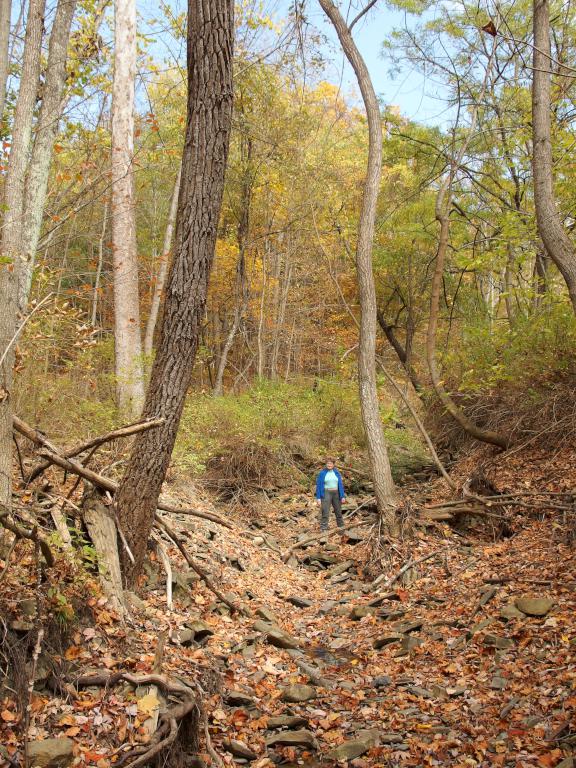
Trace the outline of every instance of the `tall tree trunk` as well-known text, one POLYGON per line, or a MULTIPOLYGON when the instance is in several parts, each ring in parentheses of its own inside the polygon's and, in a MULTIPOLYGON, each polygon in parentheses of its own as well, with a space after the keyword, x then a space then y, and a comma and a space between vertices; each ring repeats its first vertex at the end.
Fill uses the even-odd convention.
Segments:
POLYGON ((4 112, 9 65, 9 56, 10 48, 9 46, 10 32, 11 10, 12 4, 11 0, 0 0, 0 124, 2 123, 4 112))
POLYGON ((376 209, 381 177, 382 134, 381 117, 378 102, 367 67, 340 12, 332 0, 320 0, 320 5, 334 26, 345 54, 355 73, 365 106, 369 131, 369 155, 360 216, 356 252, 356 265, 361 313, 358 358, 359 390, 363 423, 366 435, 375 495, 378 508, 389 531, 394 534, 397 529, 395 514, 395 490, 380 415, 376 376, 376 341, 377 315, 376 296, 372 263, 372 252, 376 209))
POLYGON ((182 166, 182 177, 176 225, 174 255, 168 276, 160 335, 144 409, 144 417, 153 414, 164 418, 163 424, 152 434, 141 433, 135 441, 130 459, 116 499, 119 517, 135 559, 134 565, 124 560, 124 573, 128 583, 133 585, 141 570, 158 498, 169 463, 194 365, 205 307, 208 281, 214 255, 227 159, 233 102, 232 69, 234 26, 234 0, 189 0, 187 43, 188 81, 187 124, 182 166))
POLYGON ((29 297, 38 244, 40 236, 53 147, 58 128, 62 107, 62 100, 66 79, 66 67, 68 46, 72 21, 78 0, 59 0, 50 36, 49 48, 42 102, 26 183, 23 246, 26 261, 24 277, 21 284, 20 301, 21 309, 25 309, 29 297))
MULTIPOLYGON (((227 336, 219 358, 213 392, 214 396, 221 396, 223 392, 223 380, 228 358, 248 304, 248 292, 246 280, 246 244, 249 232, 253 180, 252 159, 252 140, 243 134, 240 140, 240 150, 243 163, 241 190, 240 209, 237 230, 238 257, 236 269, 236 290, 234 319, 227 336)), ((242 105, 240 110, 243 117, 244 115, 242 105)))
POLYGON ((144 385, 139 304, 138 272, 133 172, 134 137, 134 101, 136 66, 136 13, 135 0, 115 0, 115 19, 114 23, 115 47, 112 111, 112 242, 114 279, 115 355, 115 370, 118 408, 125 418, 131 419, 139 417, 144 399, 144 385))
POLYGON ((164 290, 172 245, 174 227, 177 213, 182 170, 180 165, 174 184, 164 238, 163 247, 155 283, 149 316, 147 322, 144 343, 144 352, 147 359, 151 358, 155 331, 162 298, 164 290))
POLYGON ((26 29, 21 77, 13 124, 11 148, 5 184, 5 214, 2 232, 0 270, 0 356, 2 360, 0 366, 0 504, 10 507, 11 499, 12 448, 12 395, 14 348, 13 341, 17 328, 19 287, 24 271, 22 267, 22 228, 24 208, 24 181, 31 140, 33 119, 39 81, 45 0, 30 0, 26 29))
POLYGON ((533 152, 532 162, 534 185, 534 199, 538 231, 548 255, 555 263, 565 280, 573 309, 576 313, 576 249, 564 227, 555 200, 553 181, 553 158, 551 136, 551 77, 552 71, 549 8, 548 0, 533 0, 533 38, 532 122, 533 152))

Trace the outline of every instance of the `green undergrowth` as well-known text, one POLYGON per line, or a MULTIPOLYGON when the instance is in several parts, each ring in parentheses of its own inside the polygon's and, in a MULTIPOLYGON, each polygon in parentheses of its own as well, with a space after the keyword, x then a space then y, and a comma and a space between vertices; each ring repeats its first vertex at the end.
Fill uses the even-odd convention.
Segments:
MULTIPOLYGON (((340 461, 358 466, 365 464, 365 440, 361 420, 356 383, 330 379, 293 383, 263 381, 241 394, 218 397, 191 395, 186 406, 174 457, 177 466, 198 475, 204 473, 225 475, 229 467, 239 477, 247 465, 247 478, 255 482, 268 478, 286 482, 297 480, 307 484, 310 476, 327 455, 334 455, 340 461)), ((411 429, 401 422, 394 402, 383 403, 381 411, 392 462, 398 477, 427 463, 422 445, 411 429)))

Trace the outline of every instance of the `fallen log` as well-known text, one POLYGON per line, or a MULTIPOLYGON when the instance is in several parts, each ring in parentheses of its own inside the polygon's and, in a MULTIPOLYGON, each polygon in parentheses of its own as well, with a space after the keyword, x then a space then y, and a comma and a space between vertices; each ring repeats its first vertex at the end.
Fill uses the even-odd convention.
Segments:
MULTIPOLYGON (((69 472, 84 478, 94 485, 108 491, 113 494, 118 490, 118 483, 111 479, 97 473, 72 458, 68 457, 41 432, 33 428, 17 417, 14 417, 14 426, 17 431, 42 449, 37 452, 43 458, 69 472)), ((215 514, 198 510, 183 509, 160 498, 157 505, 158 509, 172 513, 187 515, 210 521, 231 529, 234 527, 230 522, 215 514)))
MULTIPOLYGON (((161 425, 165 420, 160 418, 139 422, 116 429, 78 445, 62 453, 65 458, 72 458, 81 454, 87 451, 95 449, 108 442, 118 439, 125 438, 161 425)), ((52 463, 46 459, 33 467, 26 477, 26 483, 28 484, 34 480, 46 470, 52 463)), ((14 416, 14 427, 22 434, 21 428, 32 429, 16 416, 14 416)))

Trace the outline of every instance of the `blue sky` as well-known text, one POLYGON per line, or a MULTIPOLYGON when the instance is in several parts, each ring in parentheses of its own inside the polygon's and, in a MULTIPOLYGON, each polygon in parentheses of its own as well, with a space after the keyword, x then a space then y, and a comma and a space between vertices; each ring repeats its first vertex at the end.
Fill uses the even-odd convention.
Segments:
MULTIPOLYGON (((400 73, 392 77, 390 73, 391 62, 382 56, 382 42, 394 28, 415 27, 417 19, 387 5, 385 0, 380 0, 376 7, 354 27, 354 38, 369 67, 376 91, 386 104, 398 106, 402 114, 408 118, 429 124, 442 124, 446 119, 446 105, 440 98, 435 83, 409 64, 400 67, 400 73)), ((305 12, 310 24, 321 31, 329 41, 322 51, 328 63, 326 77, 330 82, 342 85, 343 92, 353 98, 358 92, 354 76, 342 53, 334 30, 322 11, 317 0, 307 0, 305 12)), ((286 17, 293 0, 263 0, 264 12, 268 12, 279 24, 286 17)), ((138 6, 143 19, 159 18, 158 5, 154 0, 138 0, 138 6)), ((157 43, 155 47, 160 57, 167 57, 171 43, 154 27, 157 43)), ((186 7, 185 0, 164 0, 175 14, 186 7)), ((351 19, 355 16, 357 9, 363 6, 366 0, 352 0, 351 19)), ((340 0, 340 7, 344 15, 347 11, 351 0, 340 0)), ((171 53, 183 54, 182 50, 171 53)))

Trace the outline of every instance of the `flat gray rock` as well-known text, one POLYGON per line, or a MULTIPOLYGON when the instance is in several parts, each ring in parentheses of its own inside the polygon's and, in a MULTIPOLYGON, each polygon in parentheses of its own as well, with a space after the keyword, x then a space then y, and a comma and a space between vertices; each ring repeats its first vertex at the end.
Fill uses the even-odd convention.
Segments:
POLYGON ((254 623, 254 629, 265 635, 268 642, 276 647, 287 649, 298 649, 300 645, 299 641, 277 626, 260 620, 254 623))
POLYGON ((294 729, 301 728, 308 725, 308 721, 305 717, 293 715, 279 715, 268 719, 267 724, 267 729, 272 730, 281 728, 294 729))
POLYGON ((286 702, 297 703, 308 701, 317 697, 317 690, 312 686, 301 684, 294 684, 283 689, 281 699, 286 702))
POLYGON ((305 729, 286 731, 268 737, 265 741, 267 747, 280 746, 299 746, 313 749, 317 749, 317 743, 313 733, 305 729))
POLYGON ((229 752, 236 757, 252 761, 257 759, 258 755, 241 741, 230 739, 224 739, 222 743, 225 750, 229 752))

